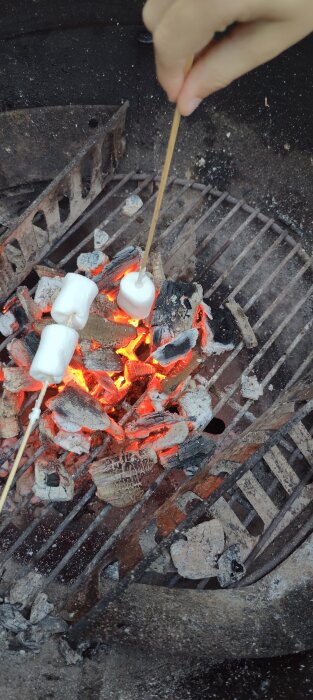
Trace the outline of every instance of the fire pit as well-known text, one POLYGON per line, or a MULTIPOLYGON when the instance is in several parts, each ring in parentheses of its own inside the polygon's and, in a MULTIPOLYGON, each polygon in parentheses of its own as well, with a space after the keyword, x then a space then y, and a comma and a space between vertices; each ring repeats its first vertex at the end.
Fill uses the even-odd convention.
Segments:
POLYGON ((116 637, 124 636, 120 609, 109 626, 113 598, 121 595, 133 580, 149 585, 152 594, 160 588, 206 590, 208 595, 237 596, 237 591, 223 589, 248 586, 247 591, 293 552, 311 530, 311 427, 312 399, 306 375, 312 364, 310 298, 312 291, 311 259, 290 234, 257 210, 212 187, 171 177, 167 189, 150 268, 159 294, 150 318, 137 322, 119 309, 116 302, 119 279, 138 266, 157 191, 158 180, 153 174, 115 174, 111 168, 121 151, 122 111, 89 143, 4 235, 1 250, 2 289, 1 356, 4 385, 0 425, 3 440, 0 478, 5 480, 38 388, 27 372, 65 273, 77 269, 97 282, 99 290, 63 384, 50 388, 38 430, 34 431, 0 525, 5 586, 10 587, 18 569, 20 576, 39 575, 37 589, 46 591, 59 609, 71 610, 74 595, 76 623, 70 633, 72 644, 106 637, 107 624, 116 637), (85 593, 77 602, 77 590, 85 593))

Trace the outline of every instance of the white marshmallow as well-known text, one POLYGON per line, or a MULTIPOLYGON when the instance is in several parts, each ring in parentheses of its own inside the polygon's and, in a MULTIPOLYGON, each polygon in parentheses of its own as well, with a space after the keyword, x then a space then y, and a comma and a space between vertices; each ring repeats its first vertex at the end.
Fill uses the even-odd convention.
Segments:
POLYGON ((138 320, 146 318, 149 315, 155 299, 155 287, 153 282, 147 274, 143 274, 142 281, 138 285, 137 283, 140 272, 136 271, 127 274, 122 278, 117 299, 117 305, 131 317, 138 320))
POLYGON ((60 383, 62 380, 68 365, 74 353, 78 340, 79 336, 76 330, 67 326, 52 324, 43 329, 39 346, 30 368, 30 376, 43 383, 48 380, 51 384, 56 383, 60 383))
POLYGON ((66 324, 67 323, 77 330, 84 328, 88 319, 90 307, 98 292, 98 288, 95 282, 79 274, 73 273, 68 273, 65 277, 60 292, 54 302, 51 311, 52 318, 58 323, 66 324))

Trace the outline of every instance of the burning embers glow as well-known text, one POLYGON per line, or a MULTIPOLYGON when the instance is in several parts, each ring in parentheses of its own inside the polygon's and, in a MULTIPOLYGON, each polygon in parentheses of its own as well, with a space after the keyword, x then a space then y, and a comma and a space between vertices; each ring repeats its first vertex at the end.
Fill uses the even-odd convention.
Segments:
MULTIPOLYGON (((116 463, 116 489, 122 491, 121 504, 126 505, 132 502, 136 494, 142 494, 140 477, 157 464, 163 465, 201 421, 188 413, 189 406, 201 413, 205 401, 204 390, 202 385, 197 408, 197 386, 189 387, 191 375, 205 358, 208 341, 213 337, 208 324, 208 309, 203 302, 201 285, 181 282, 164 281, 159 288, 154 308, 149 319, 135 320, 119 309, 116 303, 119 281, 130 270, 138 270, 141 252, 129 246, 107 262, 97 276, 90 272, 100 291, 92 305, 88 322, 80 331, 79 343, 61 385, 52 388, 53 395, 47 402, 47 407, 40 420, 40 435, 43 443, 56 452, 61 448, 77 454, 88 453, 93 445, 107 434, 112 438, 108 453, 115 456, 110 468, 105 462, 102 475, 100 460, 97 464, 97 478, 101 485, 100 497, 105 499, 112 489, 106 489, 107 480, 112 478, 116 463), (123 465, 127 465, 126 453, 138 451, 138 459, 133 461, 125 477, 123 465), (188 388, 188 398, 179 405, 179 399, 188 388), (119 423, 120 417, 124 417, 123 428, 119 423)), ((11 356, 15 364, 9 372, 4 371, 4 395, 34 391, 38 389, 29 380, 28 371, 38 344, 40 332, 51 320, 33 300, 23 291, 24 308, 29 319, 24 334, 12 348, 11 356)), ((45 309, 52 305, 47 298, 53 288, 50 275, 45 294, 45 309)), ((1 435, 5 437, 5 422, 9 417, 0 415, 1 435)), ((14 427, 16 436, 20 426, 10 418, 10 438, 14 427)), ((210 398, 207 394, 206 418, 210 409, 210 398)), ((44 274, 41 278, 40 293, 44 293, 44 274)), ((119 499, 115 491, 112 501, 116 504, 119 499)), ((20 401, 15 404, 20 408, 20 401)))

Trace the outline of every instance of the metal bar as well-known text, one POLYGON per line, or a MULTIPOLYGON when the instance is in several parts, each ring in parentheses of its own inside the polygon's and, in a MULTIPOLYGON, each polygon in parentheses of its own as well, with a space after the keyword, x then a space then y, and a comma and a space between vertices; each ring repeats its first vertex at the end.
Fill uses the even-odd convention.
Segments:
POLYGON ((270 469, 273 474, 274 474, 281 484, 286 492, 290 495, 297 486, 299 482, 299 478, 288 462, 278 448, 275 445, 270 452, 264 455, 263 459, 270 469))
POLYGON ((256 512, 261 518, 266 526, 270 523, 277 514, 277 508, 261 485, 259 483, 250 470, 246 474, 237 481, 237 485, 256 512))
MULTIPOLYGON (((133 170, 132 172, 118 176, 112 175, 108 177, 105 183, 105 188, 117 179, 117 185, 106 194, 95 202, 94 204, 91 204, 87 211, 68 229, 67 233, 63 236, 62 241, 66 241, 68 237, 80 229, 109 199, 120 191, 131 179, 135 179, 135 173, 133 170)), ((59 246, 60 242, 58 242, 49 252, 49 254, 53 253, 59 246)))
POLYGON ((96 491, 96 488, 93 484, 89 489, 83 496, 80 500, 76 505, 68 514, 59 526, 55 531, 35 554, 33 558, 33 562, 38 562, 45 554, 48 550, 54 543, 57 538, 62 534, 67 526, 76 516, 88 501, 92 498, 96 491))
MULTIPOLYGON (((201 253, 207 245, 231 218, 235 215, 238 210, 242 208, 242 204, 243 200, 239 200, 234 206, 222 219, 210 233, 202 240, 200 244, 197 248, 197 253, 201 253)), ((244 221, 243 229, 247 223, 250 217, 244 221)), ((253 217, 254 219, 257 213, 253 213, 253 217)), ((241 227, 239 227, 239 233, 240 231, 241 227)), ((235 230, 235 234, 237 233, 235 230)))
POLYGON ((142 498, 132 509, 118 526, 106 542, 101 547, 82 573, 79 576, 76 580, 73 586, 73 590, 77 590, 82 583, 87 579, 106 553, 114 546, 116 545, 121 535, 129 524, 131 523, 135 516, 146 502, 148 501, 151 496, 158 488, 170 471, 171 467, 161 473, 144 494, 142 498))
POLYGON ((106 505, 100 512, 95 519, 86 529, 78 539, 72 546, 57 565, 50 573, 47 578, 47 585, 57 577, 70 561, 75 553, 76 553, 81 546, 109 513, 111 510, 111 505, 106 505))
MULTIPOLYGON (((270 220, 252 239, 245 247, 241 252, 233 261, 223 272, 212 286, 211 288, 212 295, 220 285, 235 268, 238 264, 256 244, 264 234, 271 226, 273 220, 270 220)), ((246 221, 247 224, 256 217, 252 213, 246 221)), ((237 236, 234 234, 229 240, 229 245, 237 236)), ((206 270, 211 266, 212 262, 210 261, 206 267, 206 270)), ((228 298, 234 298, 234 294, 230 294, 228 298)), ((242 233, 240 229, 238 229, 238 233, 242 233)), ((225 249, 221 252, 225 252, 225 249)))
POLYGON ((289 435, 309 464, 312 465, 313 461, 313 440, 310 434, 302 423, 300 423, 292 429, 289 433, 289 435))
MULTIPOLYGON (((79 251, 83 247, 93 238, 93 231, 85 236, 83 240, 76 245, 62 260, 62 265, 67 264, 79 251)), ((113 219, 115 218, 122 209, 124 205, 124 201, 122 201, 114 210, 107 215, 105 221, 105 226, 113 219)), ((152 176, 148 176, 141 185, 136 188, 132 194, 136 195, 142 192, 153 180, 152 176)), ((112 241, 111 237, 102 248, 104 249, 110 245, 112 241)), ((138 214, 138 212, 130 217, 130 221, 126 223, 128 224, 134 220, 138 214)), ((100 227, 104 224, 101 222, 100 227)), ((71 235, 70 231, 68 235, 71 235)), ((103 205, 103 201, 101 204, 103 205)))
MULTIPOLYGON (((313 319, 311 319, 297 335, 280 358, 277 361, 260 384, 264 389, 268 384, 298 344, 303 338, 304 334, 310 329, 313 323, 313 319)), ((227 427, 223 433, 223 438, 222 443, 227 435, 245 414, 254 403, 254 400, 247 400, 227 427)), ((225 401, 229 401, 229 394, 224 394, 225 401)), ((217 406, 213 412, 214 416, 217 411, 217 406)), ((251 369, 251 362, 247 369, 251 369)), ((285 390, 288 389, 286 385, 285 390)), ((292 383, 294 381, 292 377, 292 383)))
MULTIPOLYGON (((313 515, 296 534, 286 545, 281 548, 278 554, 275 558, 275 563, 272 558, 262 567, 254 573, 247 575, 233 586, 235 588, 246 586, 258 580, 268 573, 274 567, 278 566, 291 552, 295 547, 313 527, 313 515)), ((311 479, 313 475, 313 466, 301 481, 298 486, 263 534, 244 564, 249 567, 263 548, 265 544, 282 520, 294 502, 300 495, 306 485, 311 479)))
MULTIPOLYGON (((31 533, 42 521, 50 510, 52 511, 54 504, 50 503, 42 512, 40 515, 33 519, 27 528, 22 532, 20 536, 7 551, 5 555, 1 560, 2 563, 8 560, 14 553, 24 542, 31 533)), ((90 462, 95 458, 102 448, 102 445, 97 447, 89 457, 81 464, 73 475, 74 481, 81 476, 90 462)), ((61 532, 66 528, 67 518, 65 518, 60 525, 58 529, 61 532)), ((77 511, 81 509, 85 503, 84 503, 82 498, 76 506, 81 505, 77 511)), ((66 457, 66 453, 63 453, 59 459, 60 461, 66 457)), ((56 540, 55 533, 54 532, 50 539, 56 540)))
MULTIPOLYGON (((260 318, 252 327, 254 331, 259 328, 285 296, 286 292, 290 290, 298 279, 305 273, 309 265, 308 263, 302 267, 285 288, 275 299, 262 315, 260 318)), ((313 287, 310 287, 309 291, 305 296, 282 322, 278 328, 252 361, 246 369, 247 370, 252 368, 257 360, 256 359, 260 359, 268 348, 274 341, 285 326, 311 294, 313 287)), ((224 370, 235 358, 244 346, 242 340, 221 366, 214 375, 210 378, 208 386, 212 386, 221 375, 224 370)), ((230 397, 238 386, 238 379, 234 390, 229 392, 230 397)), ((246 305, 243 310, 246 311, 247 305, 246 305)))
POLYGON ((244 277, 240 281, 227 297, 227 299, 235 299, 238 293, 245 285, 255 274, 256 272, 273 252, 280 244, 285 239, 284 233, 281 233, 279 237, 268 247, 264 253, 256 262, 244 277))
MULTIPOLYGON (((158 234, 158 241, 160 242, 164 239, 182 223, 186 219, 192 215, 195 209, 200 206, 204 197, 211 192, 212 186, 207 186, 202 192, 198 199, 187 206, 175 220, 162 232, 158 234)), ((218 203, 214 203, 206 213, 207 217, 212 210, 212 206, 216 208, 217 204, 218 203)), ((161 216, 162 216, 163 211, 162 209, 161 216)))
POLYGON ((290 388, 295 382, 303 373, 308 366, 310 365, 313 360, 313 349, 307 356, 298 368, 297 370, 286 386, 286 390, 290 388))
MULTIPOLYGON (((120 237, 130 226, 134 221, 139 212, 138 212, 127 220, 110 238, 103 248, 104 249, 108 247, 120 237)), ((162 215, 171 208, 172 205, 181 197, 182 191, 173 196, 167 203, 163 203, 161 214, 162 215)), ((157 197, 157 191, 144 203, 140 210, 141 214, 147 210, 155 201, 157 197)), ((166 188, 166 192, 171 189, 172 185, 175 184, 176 179, 173 175, 168 181, 166 188)), ((188 190, 190 187, 186 184, 184 191, 188 190)))

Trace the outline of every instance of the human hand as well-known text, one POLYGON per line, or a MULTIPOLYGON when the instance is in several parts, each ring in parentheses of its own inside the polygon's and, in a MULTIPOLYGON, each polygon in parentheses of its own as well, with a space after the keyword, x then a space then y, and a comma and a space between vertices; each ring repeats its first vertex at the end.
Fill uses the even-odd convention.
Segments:
POLYGON ((313 30, 313 0, 147 0, 143 12, 144 22, 153 35, 156 59, 157 75, 170 100, 177 101, 181 113, 185 116, 191 114, 205 97, 218 90, 225 87, 235 79, 276 56, 287 48, 301 39, 313 30), (223 31, 235 23, 228 34, 218 41, 214 41, 214 33, 223 31), (193 67, 185 79, 184 68, 192 56, 196 56, 193 67))

